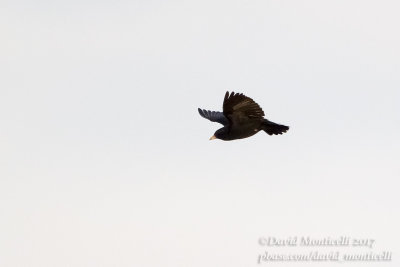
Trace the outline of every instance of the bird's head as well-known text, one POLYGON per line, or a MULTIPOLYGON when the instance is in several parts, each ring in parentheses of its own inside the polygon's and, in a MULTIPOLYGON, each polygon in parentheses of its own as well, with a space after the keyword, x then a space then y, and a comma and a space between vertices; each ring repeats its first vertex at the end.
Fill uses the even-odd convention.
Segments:
POLYGON ((224 128, 218 129, 214 134, 209 140, 219 139, 223 140, 227 140, 226 136, 228 132, 228 128, 227 130, 224 126, 224 128))

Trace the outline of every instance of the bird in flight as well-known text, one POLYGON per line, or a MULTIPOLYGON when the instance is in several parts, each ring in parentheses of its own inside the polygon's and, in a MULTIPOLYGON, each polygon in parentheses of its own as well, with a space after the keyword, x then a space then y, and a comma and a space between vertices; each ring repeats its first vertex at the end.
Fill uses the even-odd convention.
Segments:
POLYGON ((224 98, 223 107, 223 112, 213 111, 198 108, 198 111, 201 116, 213 122, 218 122, 224 126, 216 131, 210 140, 217 139, 228 141, 246 138, 251 136, 257 133, 261 130, 265 131, 268 135, 277 135, 285 132, 290 128, 287 126, 278 124, 270 121, 264 118, 265 114, 259 105, 250 98, 240 93, 229 92, 227 91, 224 98))

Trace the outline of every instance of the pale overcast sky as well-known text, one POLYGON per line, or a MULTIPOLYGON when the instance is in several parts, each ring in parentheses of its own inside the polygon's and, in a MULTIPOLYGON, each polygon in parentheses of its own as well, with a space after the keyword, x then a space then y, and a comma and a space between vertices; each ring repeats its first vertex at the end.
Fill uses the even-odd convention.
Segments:
MULTIPOLYGON (((375 240, 373 248, 311 248, 312 251, 354 253, 393 251, 393 260, 383 266, 399 266, 399 247, 400 109, 400 3, 396 1, 317 0, 181 1, 13 1, 5 0, 0 3, 0 234, 0 265, 9 267, 100 266, 166 266, 177 267, 232 266, 336 266, 338 263, 256 263, 262 253, 298 253, 311 250, 298 247, 262 247, 258 242, 260 237, 292 237, 296 236, 370 238, 375 240), (230 142, 207 139, 221 126, 199 117, 197 107, 221 111, 225 90, 243 92, 258 102, 270 120, 290 126, 289 132, 281 136, 270 136, 261 132, 251 138, 230 142)), ((365 266, 372 263, 357 262, 344 265, 365 266)))

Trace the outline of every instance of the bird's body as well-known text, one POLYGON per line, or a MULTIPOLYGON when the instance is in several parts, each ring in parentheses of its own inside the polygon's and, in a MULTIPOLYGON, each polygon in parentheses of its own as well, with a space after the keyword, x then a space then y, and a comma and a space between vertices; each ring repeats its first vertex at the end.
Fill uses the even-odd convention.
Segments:
POLYGON ((264 113, 260 106, 250 98, 242 94, 231 92, 233 93, 226 92, 223 105, 223 112, 210 111, 202 109, 198 109, 201 116, 211 121, 220 123, 225 126, 216 131, 214 136, 209 139, 219 139, 227 141, 246 138, 251 136, 257 133, 261 130, 263 130, 270 135, 285 133, 290 128, 287 126, 281 125, 271 122, 264 118, 264 113))

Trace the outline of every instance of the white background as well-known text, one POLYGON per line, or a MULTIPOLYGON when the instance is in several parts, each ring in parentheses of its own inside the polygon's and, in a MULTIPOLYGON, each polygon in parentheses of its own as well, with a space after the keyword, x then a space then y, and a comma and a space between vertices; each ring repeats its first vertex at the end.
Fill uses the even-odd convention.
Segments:
MULTIPOLYGON (((393 251, 393 261, 373 266, 398 266, 399 245, 400 109, 400 21, 398 1, 299 1, 295 0, 209 1, 6 1, 0 4, 0 266, 257 266, 258 255, 267 249, 258 244, 259 237, 275 236, 284 238, 289 236, 338 237, 342 235, 376 239, 374 249, 348 248, 348 252, 393 251), (268 119, 291 127, 287 134, 272 137, 262 132, 251 138, 230 142, 207 140, 220 126, 198 116, 197 107, 221 111, 225 90, 243 92, 261 105, 268 119)), ((271 252, 301 252, 299 248, 270 248, 271 252)), ((337 263, 303 263, 298 266, 330 266, 337 263)), ((297 266, 293 263, 270 264, 270 266, 297 266)), ((350 266, 367 266, 367 263, 346 263, 350 266)))

